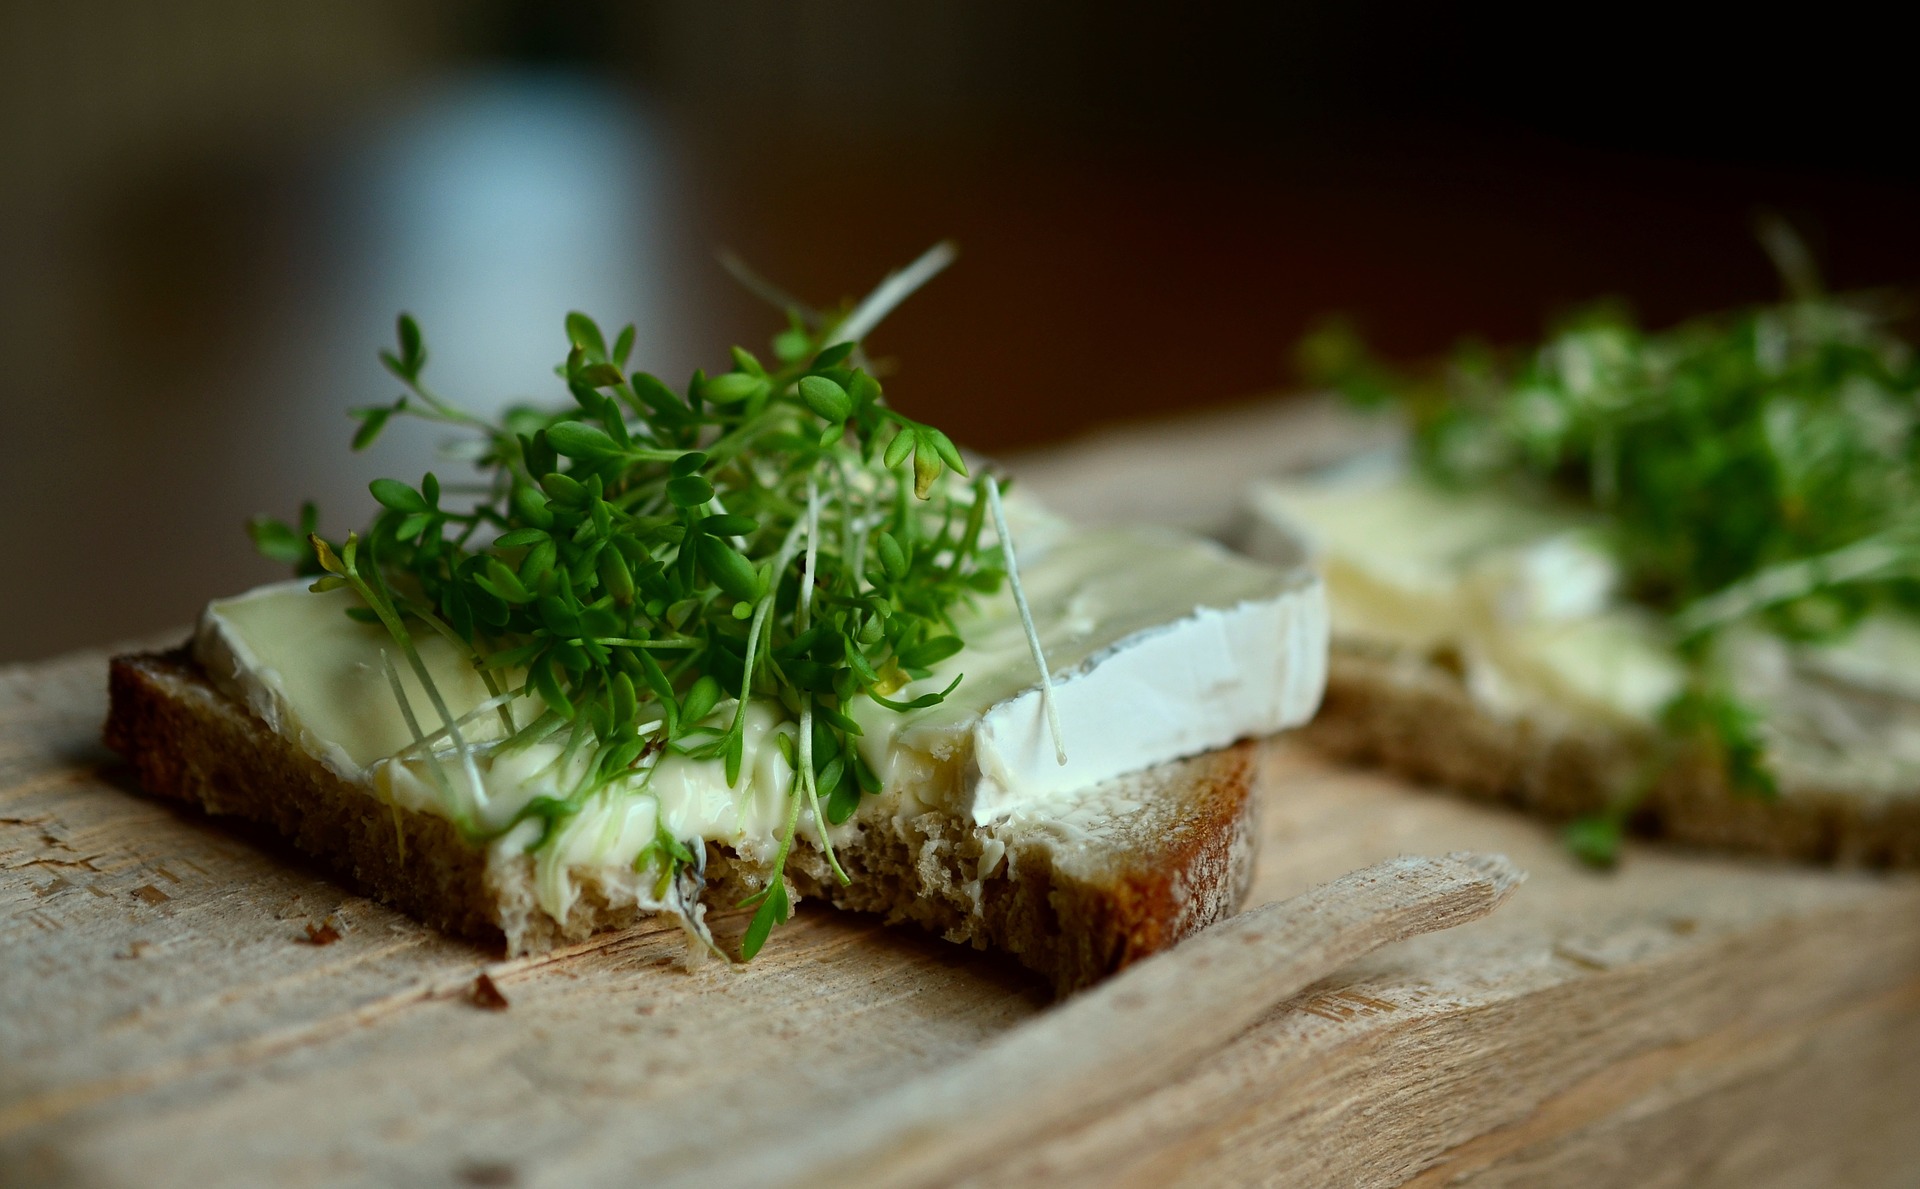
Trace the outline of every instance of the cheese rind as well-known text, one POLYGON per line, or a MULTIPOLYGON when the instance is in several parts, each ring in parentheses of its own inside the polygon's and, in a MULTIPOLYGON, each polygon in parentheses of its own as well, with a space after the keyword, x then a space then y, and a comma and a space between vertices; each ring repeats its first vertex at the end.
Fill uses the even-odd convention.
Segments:
POLYGON ((1025 633, 1009 599, 990 600, 957 621, 967 648, 894 696, 906 700, 965 675, 955 693, 939 705, 902 716, 867 700, 855 708, 864 759, 883 775, 895 764, 921 769, 922 799, 981 825, 1130 772, 1299 724, 1313 714, 1324 686, 1327 618, 1324 590, 1310 575, 1251 562, 1212 543, 1168 530, 1134 528, 1076 533, 1054 542, 1023 568, 1023 584, 1053 676, 1067 763, 1058 763, 1025 633))

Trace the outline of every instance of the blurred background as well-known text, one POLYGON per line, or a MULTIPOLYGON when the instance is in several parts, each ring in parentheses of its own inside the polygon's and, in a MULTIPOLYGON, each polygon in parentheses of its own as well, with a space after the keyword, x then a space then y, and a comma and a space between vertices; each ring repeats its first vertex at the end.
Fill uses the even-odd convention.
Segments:
POLYGON ((713 263, 724 246, 806 299, 852 297, 941 237, 959 241, 961 262, 888 321, 871 346, 899 363, 888 392, 899 405, 989 452, 1033 448, 1115 420, 1165 417, 1287 390, 1292 343, 1322 313, 1344 310, 1389 356, 1430 356, 1465 334, 1520 341, 1571 302, 1620 294, 1650 322, 1774 295, 1777 286, 1749 228, 1756 209, 1780 210, 1806 232, 1835 287, 1905 284, 1920 276, 1920 170, 1910 143, 1911 69, 1891 18, 1837 4, 1766 19, 1754 8, 1695 26, 1673 5, 1546 11, 1327 0, 1227 4, 1085 0, 648 0, 330 0, 322 5, 229 0, 0 0, 0 493, 7 511, 0 662, 185 625, 204 600, 278 575, 253 555, 240 527, 256 511, 286 516, 312 496, 335 531, 367 515, 366 480, 431 466, 431 436, 394 432, 367 456, 349 454, 346 409, 395 395, 374 357, 403 307, 423 321, 439 388, 483 409, 527 395, 554 398, 567 309, 639 326, 637 363, 671 378, 722 360, 730 341, 761 348, 779 320, 713 263))

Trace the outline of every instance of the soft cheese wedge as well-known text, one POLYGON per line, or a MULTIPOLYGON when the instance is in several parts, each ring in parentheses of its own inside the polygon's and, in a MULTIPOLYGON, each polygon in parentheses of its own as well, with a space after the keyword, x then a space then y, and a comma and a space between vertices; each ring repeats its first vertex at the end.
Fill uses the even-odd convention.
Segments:
MULTIPOLYGON (((1029 534, 1021 575, 1051 670, 1067 759, 1056 756, 1028 643, 1010 599, 982 599, 955 624, 967 647, 894 696, 901 701, 961 679, 946 702, 904 714, 865 699, 853 711, 863 757, 885 786, 828 833, 844 846, 864 833, 898 831, 930 813, 980 837, 966 848, 973 893, 1006 853, 994 832, 1042 821, 1069 845, 1089 820, 1087 791, 1119 777, 1300 723, 1312 715, 1324 684, 1327 622, 1322 588, 1305 570, 1257 564, 1202 540, 1152 528, 1078 532, 1062 528, 1029 534)), ((421 657, 462 729, 464 749, 442 734, 418 742, 394 692, 395 683, 428 724, 426 692, 395 658, 385 629, 349 618, 350 592, 314 594, 295 581, 211 603, 194 638, 193 656, 215 686, 312 759, 375 802, 456 822, 496 865, 532 855, 537 912, 564 924, 583 892, 700 922, 699 889, 666 882, 660 848, 665 838, 701 854, 716 846, 737 875, 772 856, 794 792, 792 768, 778 740, 798 732, 791 715, 769 699, 750 703, 740 779, 729 787, 721 761, 674 754, 655 756, 554 825, 522 811, 539 799, 564 799, 588 757, 557 738, 507 751, 497 741, 537 711, 534 699, 503 701, 438 637, 419 639, 421 657)), ((803 805, 800 837, 818 848, 821 825, 803 805)), ((732 716, 728 700, 714 710, 716 722, 732 716)))

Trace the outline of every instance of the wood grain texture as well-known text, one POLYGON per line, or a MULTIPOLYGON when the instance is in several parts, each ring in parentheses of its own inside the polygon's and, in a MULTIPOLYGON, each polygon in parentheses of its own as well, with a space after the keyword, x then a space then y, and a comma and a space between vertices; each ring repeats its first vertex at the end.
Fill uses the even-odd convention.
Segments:
POLYGON ((763 1184, 790 1172, 798 1185, 937 1186, 972 1168, 982 1151, 1010 1151, 1164 1085, 1201 1057, 1229 1043, 1276 1004, 1383 944, 1477 920, 1506 901, 1525 876, 1501 856, 1399 857, 1355 872, 1284 901, 1270 902, 1209 929, 1173 951, 1164 951, 1038 1019, 993 1039, 970 1056, 907 1084, 834 1128, 715 1173, 722 1184, 763 1184))
MULTIPOLYGON (((104 703, 104 652, 0 672, 0 1147, 0 1184, 567 1184, 694 1179, 719 1156, 794 1147, 801 1131, 885 1107, 905 1088, 1048 1016, 1046 989, 1015 966, 849 915, 804 910, 751 967, 681 969, 675 931, 641 928, 538 960, 505 963, 338 889, 278 846, 140 796, 95 742, 104 703), (485 972, 510 1006, 489 1011, 473 990, 485 972), (341 939, 315 946, 307 930, 332 920, 341 939)), ((1920 1091, 1920 881, 1637 849, 1614 877, 1578 870, 1537 823, 1329 764, 1284 743, 1264 756, 1263 855, 1254 901, 1286 899, 1361 867, 1410 852, 1494 851, 1532 873, 1512 902, 1486 920, 1385 947, 1305 989, 1153 1089, 1019 1145, 972 1152, 960 1184, 1911 1185, 1920 1161, 1910 1110, 1920 1091)))
MULTIPOLYGON (((681 968, 676 930, 644 927, 540 958, 507 963, 343 891, 278 844, 142 796, 100 746, 107 651, 0 673, 0 1185, 557 1185, 703 1181, 721 1160, 771 1159, 780 1179, 804 1175, 804 1162, 782 1162, 849 1118, 885 1117, 914 1085, 947 1077, 1061 1018, 1040 981, 1017 966, 864 918, 805 906, 749 968, 681 968)), ((1830 871, 1636 846, 1612 876, 1579 869, 1544 824, 1326 761, 1285 741, 1263 752, 1261 860, 1250 904, 1286 900, 1395 855, 1473 851, 1505 854, 1531 877, 1508 904, 1482 921, 1384 946, 1262 1010, 1226 1044, 1194 1046, 1181 1068, 1090 1113, 1048 1105, 1040 1130, 1021 1143, 967 1147, 939 1175, 959 1185, 1612 1186, 1912 1186, 1920 1177, 1920 878, 1830 871)), ((1253 408, 1181 431, 1127 430, 1022 465, 1030 487, 1093 519, 1151 514, 1217 530, 1229 522, 1244 480, 1333 440, 1298 421, 1253 408)), ((746 922, 723 915, 715 926, 730 941, 746 922)))

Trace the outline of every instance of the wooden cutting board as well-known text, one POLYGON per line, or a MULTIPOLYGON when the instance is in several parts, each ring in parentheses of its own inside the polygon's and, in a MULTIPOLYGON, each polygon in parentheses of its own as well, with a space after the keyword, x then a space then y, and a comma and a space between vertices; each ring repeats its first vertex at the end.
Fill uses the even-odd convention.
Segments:
MULTIPOLYGON (((1081 1000, 1051 1006, 1039 982, 1009 963, 854 916, 806 907, 751 966, 682 968, 676 931, 644 927, 540 959, 503 962, 341 889, 269 839, 144 798, 96 741, 105 701, 104 651, 0 671, 0 1185, 389 1183, 523 1185, 697 1181, 711 1167, 798 1178, 841 1136, 879 1132, 929 1080, 1087 1024, 1081 1000)), ((1034 1119, 1062 1119, 1017 1144, 984 1141, 936 1169, 935 1184, 1594 1185, 1914 1185, 1920 1168, 1920 880, 1634 848, 1614 875, 1580 870, 1536 822, 1327 763, 1283 740, 1263 755, 1263 851, 1253 903, 1273 903, 1394 855, 1498 851, 1531 875, 1510 902, 1483 920, 1378 948, 1259 1013, 1233 1039, 1185 1054, 1177 1069, 1088 1116, 1040 1101, 1034 1119)), ((1030 463, 1035 486, 1082 497, 1124 441, 1030 463)), ((1234 466, 1217 461, 1182 482, 1180 517, 1205 524, 1228 508, 1234 466)), ((1183 948, 1162 959, 1204 999, 1210 967, 1183 948)), ((1029 1092, 1012 1078, 977 1086, 983 1098, 1029 1092)))

